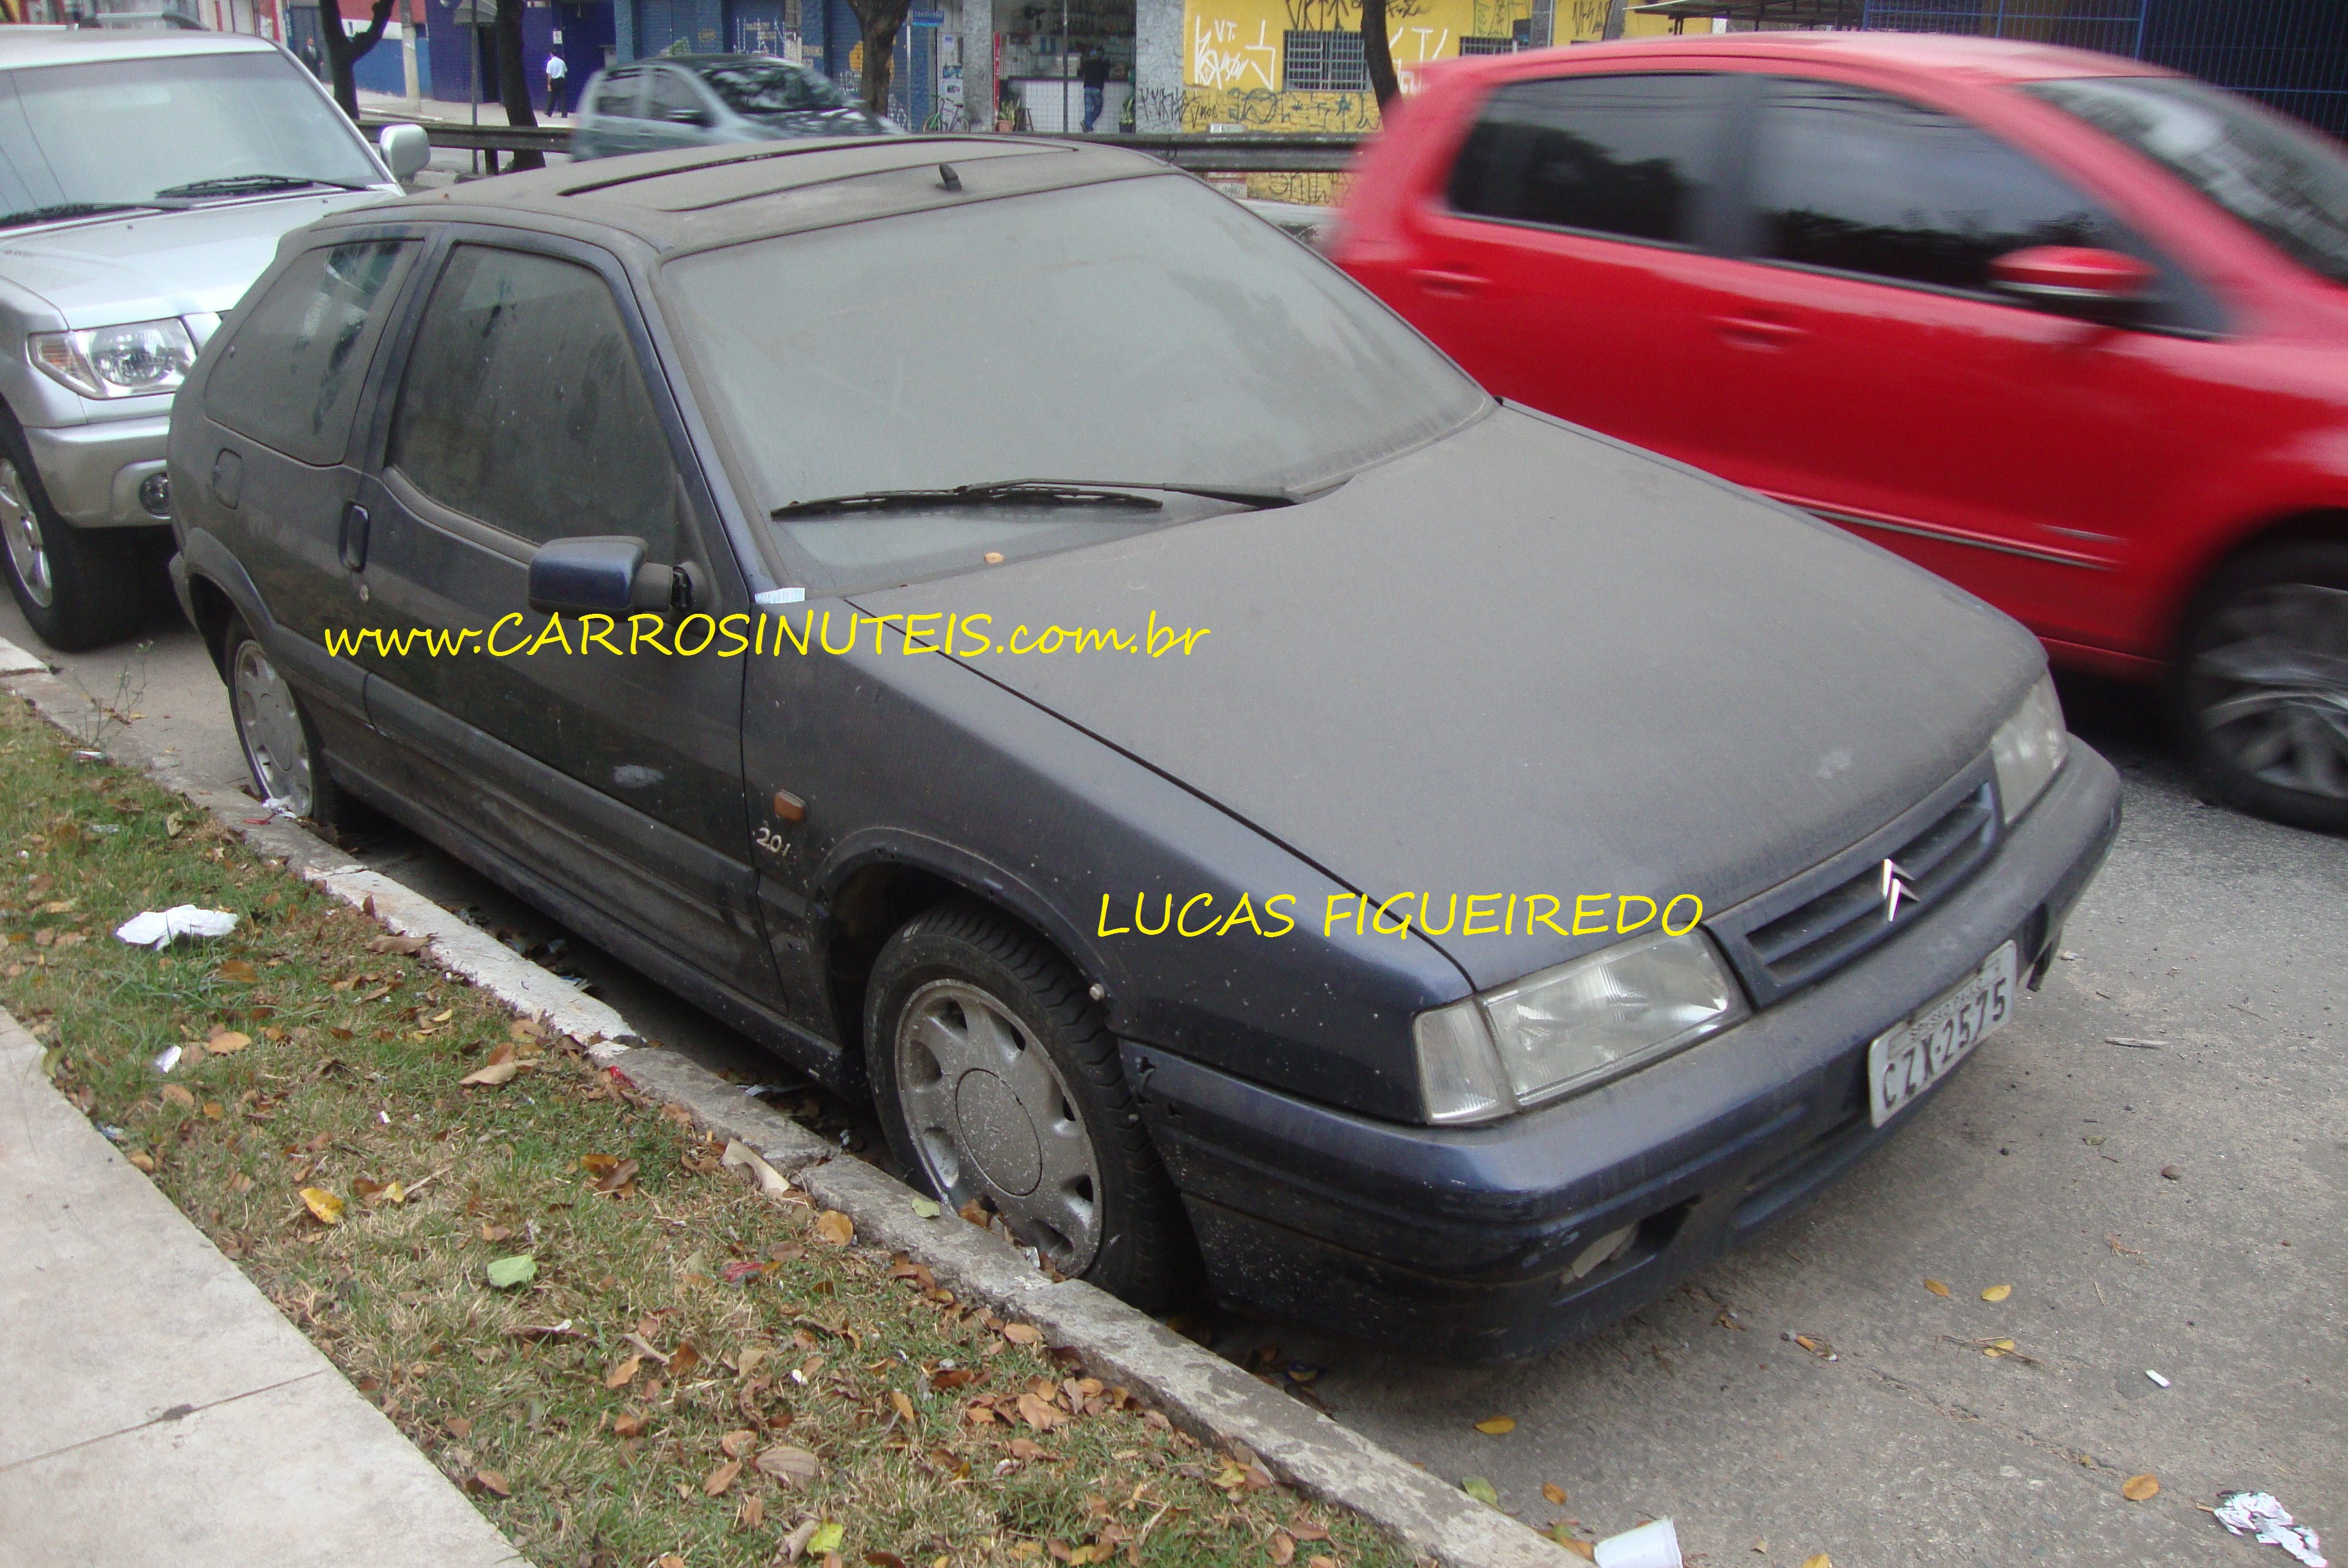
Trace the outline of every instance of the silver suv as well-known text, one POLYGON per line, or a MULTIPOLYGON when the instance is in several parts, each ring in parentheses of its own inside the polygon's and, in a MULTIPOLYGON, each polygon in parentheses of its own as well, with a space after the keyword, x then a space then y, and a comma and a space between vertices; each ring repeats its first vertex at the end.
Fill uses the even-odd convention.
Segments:
POLYGON ((0 28, 0 526, 8 585, 36 632, 56 649, 87 648, 133 630, 170 542, 164 462, 170 399, 206 339, 273 257, 280 236, 337 209, 394 194, 430 155, 419 127, 388 128, 381 149, 368 144, 307 71, 275 44, 228 33, 17 27, 0 28))

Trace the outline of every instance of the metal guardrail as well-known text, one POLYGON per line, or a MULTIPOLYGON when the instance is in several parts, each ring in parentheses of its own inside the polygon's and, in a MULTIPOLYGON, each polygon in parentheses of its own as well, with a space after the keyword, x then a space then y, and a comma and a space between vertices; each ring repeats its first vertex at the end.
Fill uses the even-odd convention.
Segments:
MULTIPOLYGON (((1271 172, 1334 173, 1344 171, 1365 138, 1356 135, 1183 134, 1090 135, 1045 138, 1144 151, 1183 169, 1202 173, 1248 173, 1271 172)), ((435 120, 404 122, 394 116, 361 116, 359 127, 371 134, 391 123, 420 123, 434 147, 501 153, 526 150, 568 152, 571 130, 561 127, 520 127, 435 120)))

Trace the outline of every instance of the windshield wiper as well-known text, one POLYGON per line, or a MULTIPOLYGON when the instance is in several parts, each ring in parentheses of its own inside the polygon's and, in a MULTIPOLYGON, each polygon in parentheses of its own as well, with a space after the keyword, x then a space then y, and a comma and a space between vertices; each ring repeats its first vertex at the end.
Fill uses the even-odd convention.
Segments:
POLYGON ((160 199, 184 199, 242 194, 323 186, 350 190, 367 190, 375 188, 369 184, 314 177, 268 173, 254 173, 211 178, 164 188, 154 194, 160 199))
POLYGON ((1139 482, 1017 479, 938 488, 880 490, 789 503, 770 511, 771 519, 814 515, 968 505, 1120 507, 1151 511, 1163 510, 1163 503, 1132 492, 1155 491, 1189 495, 1258 508, 1292 505, 1295 497, 1283 491, 1252 491, 1177 484, 1139 482))
POLYGON ((142 210, 147 204, 108 202, 70 202, 23 210, 0 215, 0 227, 12 227, 33 223, 98 215, 105 213, 142 210))

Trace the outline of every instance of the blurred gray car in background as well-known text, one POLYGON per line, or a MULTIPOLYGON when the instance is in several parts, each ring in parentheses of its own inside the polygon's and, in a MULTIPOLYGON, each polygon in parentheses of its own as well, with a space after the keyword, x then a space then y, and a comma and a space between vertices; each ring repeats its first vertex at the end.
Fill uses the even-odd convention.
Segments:
POLYGON ((857 106, 831 78, 811 68, 770 56, 740 54, 673 56, 634 62, 596 73, 581 100, 571 149, 574 159, 695 147, 803 138, 897 134, 901 128, 857 106))

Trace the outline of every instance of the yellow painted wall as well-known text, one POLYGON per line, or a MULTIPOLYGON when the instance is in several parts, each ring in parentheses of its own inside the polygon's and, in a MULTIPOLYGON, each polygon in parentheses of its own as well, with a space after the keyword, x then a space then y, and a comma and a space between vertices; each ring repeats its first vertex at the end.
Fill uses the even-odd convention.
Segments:
MULTIPOLYGON (((1372 131, 1379 122, 1374 97, 1365 92, 1282 92, 1282 41, 1288 30, 1358 30, 1360 0, 1185 0, 1182 123, 1187 131, 1236 126, 1255 131, 1372 131)), ((1508 37, 1515 23, 1531 16, 1531 0, 1387 0, 1389 45, 1405 92, 1412 90, 1415 66, 1459 55, 1462 36, 1508 37)), ((1556 0, 1553 25, 1558 44, 1598 38, 1602 33, 1608 0, 1556 0)), ((1659 18, 1629 17, 1627 30, 1634 36, 1669 29, 1659 18)))

